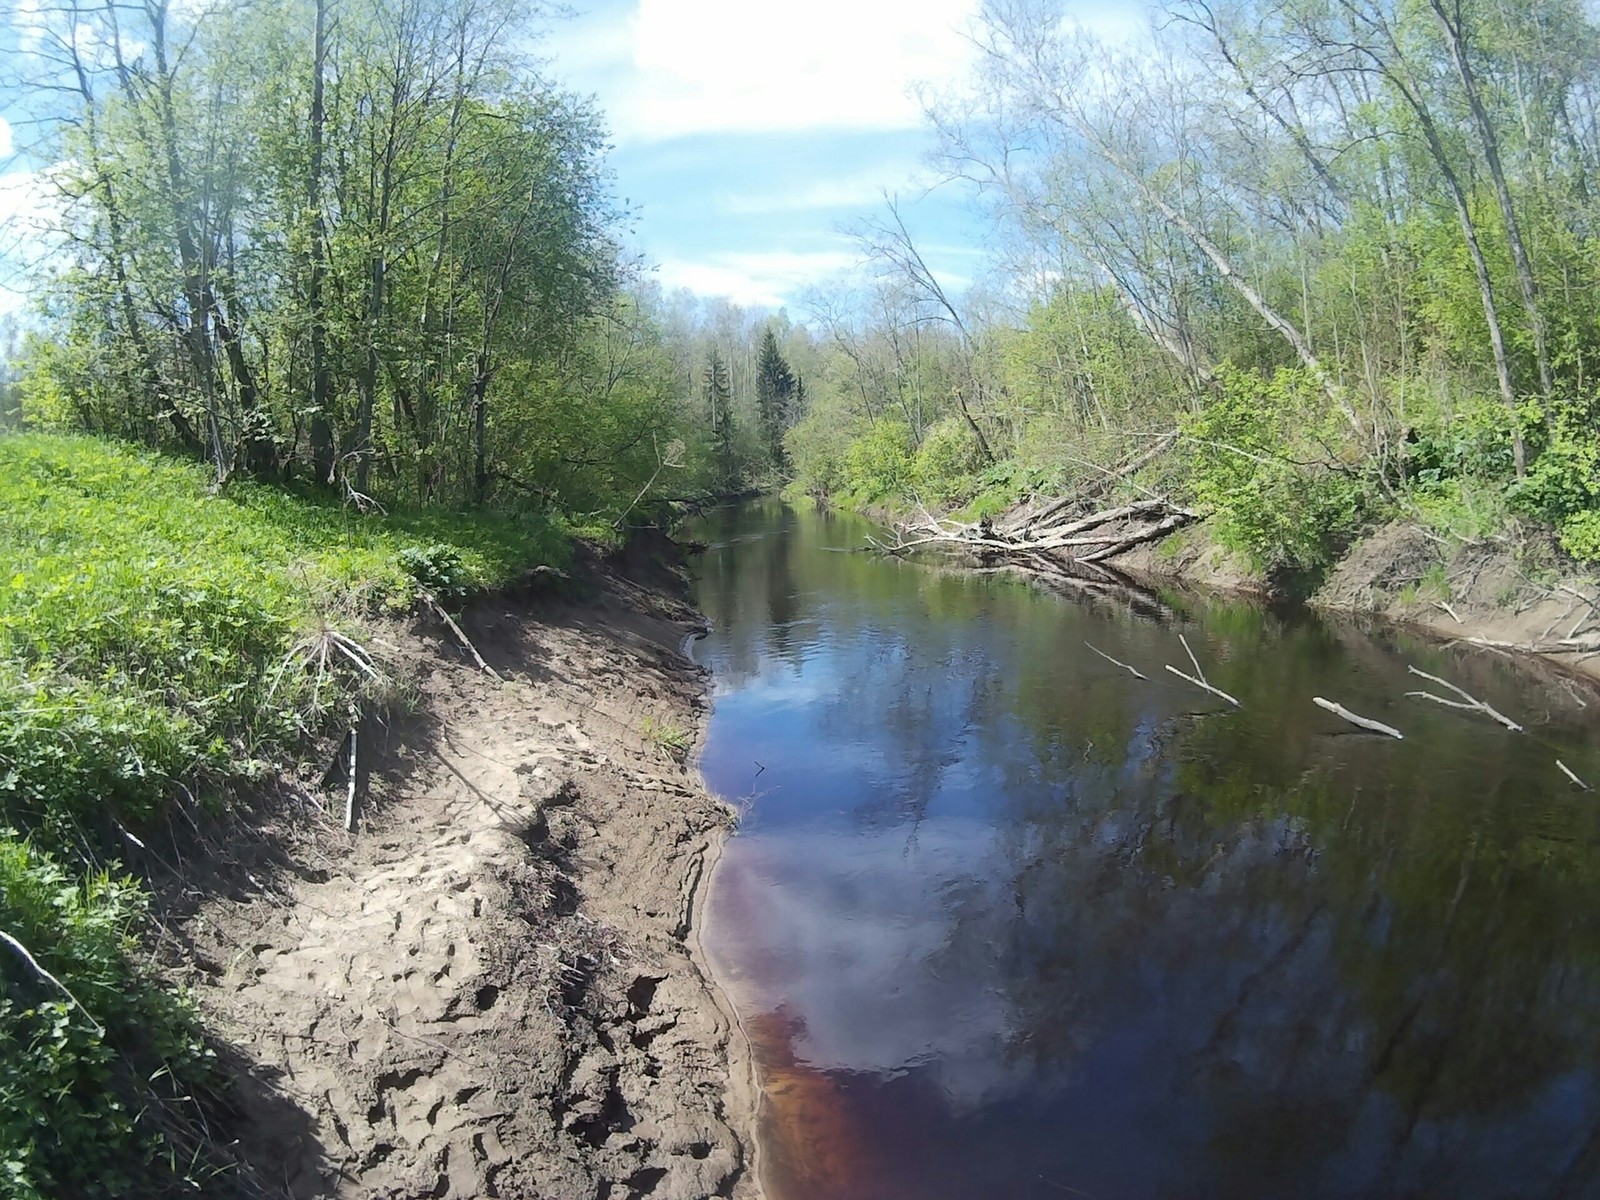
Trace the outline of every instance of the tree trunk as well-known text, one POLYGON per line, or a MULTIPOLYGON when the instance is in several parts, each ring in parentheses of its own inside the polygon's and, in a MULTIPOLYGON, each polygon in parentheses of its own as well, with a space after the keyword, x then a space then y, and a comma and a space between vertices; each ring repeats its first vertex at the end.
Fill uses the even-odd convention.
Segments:
POLYGON ((1547 400, 1552 396, 1553 382, 1544 325, 1538 300, 1536 281, 1521 233, 1500 157, 1493 126, 1482 102, 1467 53, 1462 15, 1459 0, 1455 0, 1454 20, 1447 14, 1443 0, 1428 0, 1442 29, 1465 94, 1472 119, 1488 168, 1514 263, 1519 290, 1532 332, 1542 395, 1547 400))
POLYGON ((327 332, 323 293, 327 253, 327 231, 322 209, 322 184, 326 117, 324 92, 328 0, 315 0, 314 60, 309 134, 310 158, 307 181, 307 199, 312 221, 307 304, 308 308, 311 361, 311 415, 310 436, 314 478, 318 486, 330 486, 334 480, 335 462, 333 426, 330 412, 331 386, 327 360, 327 332))

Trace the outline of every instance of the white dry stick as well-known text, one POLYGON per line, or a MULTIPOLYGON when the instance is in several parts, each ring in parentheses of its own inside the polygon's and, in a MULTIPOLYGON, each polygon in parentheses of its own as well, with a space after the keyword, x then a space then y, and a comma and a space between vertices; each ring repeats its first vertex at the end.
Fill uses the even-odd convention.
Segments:
POLYGON ((1114 658, 1086 641, 1084 645, 1098 656, 1128 672, 1140 680, 1148 680, 1147 676, 1128 664, 1114 658))
POLYGON ((1458 625, 1464 623, 1454 608, 1448 602, 1440 601, 1436 601, 1435 604, 1455 620, 1458 625))
POLYGON ((1585 791, 1593 791, 1592 787, 1579 777, 1558 758, 1555 763, 1558 767, 1571 782, 1580 788, 1585 791))
POLYGON ((349 735, 349 745, 347 791, 344 815, 344 827, 347 832, 353 832, 357 786, 357 726, 352 724, 349 735))
POLYGON ((0 930, 0 940, 4 942, 23 958, 38 976, 58 989, 68 1000, 90 1023, 102 1039, 106 1034, 106 1029, 97 1021, 64 983, 42 966, 28 949, 18 940, 4 930, 0 930))
POLYGON ((446 623, 461 643, 469 652, 479 667, 498 682, 504 682, 503 678, 487 663, 461 628, 431 594, 424 592, 422 597, 446 623))
POLYGON ((1180 678, 1209 693, 1216 695, 1236 707, 1242 707, 1237 699, 1215 687, 1207 681, 1198 661, 1185 636, 1180 633, 1179 637, 1195 669, 1196 676, 1191 676, 1168 664, 1165 669, 1180 678))
POLYGON ((1523 732, 1523 727, 1461 688, 1444 679, 1420 670, 1414 666, 1408 665, 1409 672, 1446 688, 1462 698, 1462 702, 1452 701, 1428 692, 1407 692, 1407 696, 1427 699, 1444 706, 1470 711, 1482 712, 1513 732, 1523 732))
POLYGON ((1180 678, 1207 692, 1217 696, 1237 707, 1242 707, 1237 699, 1204 681, 1188 675, 1169 664, 1165 664, 1165 669, 1180 678))
POLYGON ((1395 728, 1374 720, 1360 716, 1338 704, 1320 697, 1313 697, 1314 703, 1353 724, 1369 731, 1386 735, 1399 740, 1403 740, 1403 734, 1395 728))

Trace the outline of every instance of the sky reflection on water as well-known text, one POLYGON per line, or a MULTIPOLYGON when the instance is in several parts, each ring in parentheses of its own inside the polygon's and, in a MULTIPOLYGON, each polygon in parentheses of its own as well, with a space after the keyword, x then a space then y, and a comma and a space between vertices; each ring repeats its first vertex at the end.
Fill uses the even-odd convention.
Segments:
POLYGON ((1600 1196, 1600 1096, 1597 1092, 1600 805, 1560 779, 1553 758, 1600 777, 1590 715, 1569 683, 1519 674, 1500 660, 1223 603, 1196 607, 1174 597, 1162 622, 1112 604, 1084 605, 1002 577, 945 572, 853 553, 865 528, 853 519, 763 503, 714 514, 700 534, 713 544, 697 568, 699 600, 716 627, 696 653, 714 672, 715 706, 703 766, 711 785, 749 810, 713 882, 705 941, 755 1040, 766 1092, 767 1181, 777 1200, 999 1196, 1600 1196), (1454 679, 1530 725, 1527 736, 1405 698, 1407 661, 1454 679), (1184 663, 1181 629, 1216 683, 1244 701, 1236 713, 1165 675, 1162 662, 1184 663), (1309 702, 1324 694, 1407 731, 1402 744, 1354 733, 1309 702), (1152 676, 1142 683, 1093 655, 1086 641, 1152 676))

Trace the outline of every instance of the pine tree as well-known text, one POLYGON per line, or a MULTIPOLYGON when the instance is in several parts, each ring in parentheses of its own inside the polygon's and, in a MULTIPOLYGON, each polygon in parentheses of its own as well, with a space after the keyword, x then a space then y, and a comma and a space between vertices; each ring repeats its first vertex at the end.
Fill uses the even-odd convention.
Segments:
POLYGON ((704 392, 708 405, 712 438, 718 462, 721 486, 728 487, 734 480, 734 463, 732 393, 727 367, 717 348, 713 346, 704 376, 704 392))
POLYGON ((772 462, 781 466, 783 462, 782 437, 793 421, 797 386, 796 377, 780 351, 770 324, 763 335, 758 361, 756 385, 758 405, 765 438, 772 462))

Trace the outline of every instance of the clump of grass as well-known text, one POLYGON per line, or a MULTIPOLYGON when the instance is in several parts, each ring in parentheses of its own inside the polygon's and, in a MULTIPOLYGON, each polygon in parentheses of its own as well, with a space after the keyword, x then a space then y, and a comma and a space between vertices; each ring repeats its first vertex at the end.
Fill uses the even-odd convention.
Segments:
POLYGON ((643 736, 658 752, 679 763, 686 759, 692 742, 692 736, 689 730, 667 719, 646 713, 642 725, 643 736))

